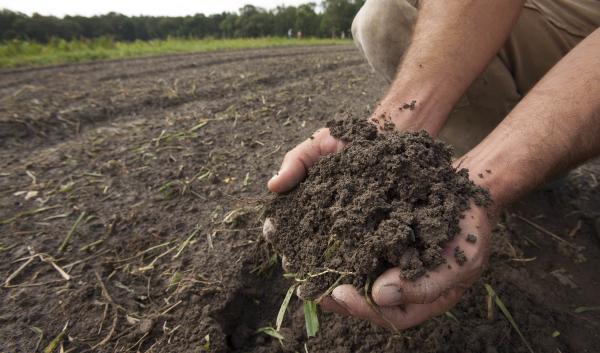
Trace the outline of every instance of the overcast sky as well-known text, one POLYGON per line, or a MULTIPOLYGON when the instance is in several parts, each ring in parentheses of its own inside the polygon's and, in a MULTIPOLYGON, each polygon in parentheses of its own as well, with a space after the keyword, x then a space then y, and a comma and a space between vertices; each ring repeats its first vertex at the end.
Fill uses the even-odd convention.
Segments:
MULTIPOLYGON (((45 15, 63 16, 68 15, 79 15, 90 16, 107 13, 112 11, 128 15, 140 15, 173 16, 191 15, 197 13, 212 14, 227 11, 236 11, 245 4, 249 4, 270 9, 282 4, 289 5, 297 5, 310 2, 311 0, 221 0, 214 1, 210 0, 0 0, 0 8, 6 8, 11 10, 25 13, 30 15, 35 12, 45 15)), ((312 0, 313 2, 321 3, 317 0, 312 0)))

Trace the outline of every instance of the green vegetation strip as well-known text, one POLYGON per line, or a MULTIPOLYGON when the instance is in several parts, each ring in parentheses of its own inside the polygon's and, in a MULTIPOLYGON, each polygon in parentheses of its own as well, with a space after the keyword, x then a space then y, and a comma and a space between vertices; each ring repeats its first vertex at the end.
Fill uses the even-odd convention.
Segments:
POLYGON ((182 39, 172 38, 164 40, 159 40, 124 42, 115 41, 105 36, 97 39, 87 40, 56 40, 46 44, 40 44, 35 42, 15 40, 0 44, 0 68, 8 68, 41 66, 102 60, 149 56, 164 54, 199 52, 206 52, 231 49, 241 49, 264 48, 284 46, 319 45, 327 45, 350 44, 352 40, 311 38, 301 39, 292 39, 276 37, 239 39, 182 39))

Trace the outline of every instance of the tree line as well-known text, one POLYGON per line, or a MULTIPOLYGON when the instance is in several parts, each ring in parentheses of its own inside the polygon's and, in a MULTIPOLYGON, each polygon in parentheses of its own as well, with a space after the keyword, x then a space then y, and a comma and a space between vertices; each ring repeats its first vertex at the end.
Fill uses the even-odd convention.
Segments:
POLYGON ((28 40, 45 43, 54 38, 69 40, 76 39, 106 37, 121 41, 164 39, 170 37, 193 38, 236 38, 278 36, 287 36, 289 29, 295 37, 299 31, 305 37, 326 37, 348 35, 354 16, 366 0, 325 0, 321 2, 322 11, 317 11, 317 4, 313 2, 297 6, 282 6, 269 10, 251 5, 244 6, 237 13, 227 12, 207 16, 202 14, 179 17, 129 16, 113 13, 93 17, 73 16, 58 17, 35 14, 31 16, 5 9, 0 11, 0 41, 19 40, 28 40))

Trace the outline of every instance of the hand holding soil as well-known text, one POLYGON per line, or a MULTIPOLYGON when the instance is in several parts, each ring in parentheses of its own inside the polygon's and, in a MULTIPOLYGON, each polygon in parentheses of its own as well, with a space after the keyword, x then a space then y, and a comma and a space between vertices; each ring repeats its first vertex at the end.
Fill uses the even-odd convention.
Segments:
POLYGON ((459 301, 465 291, 479 278, 487 261, 489 250, 490 223, 485 209, 473 205, 466 213, 460 224, 461 232, 444 249, 443 255, 447 263, 428 271, 427 274, 414 281, 403 279, 400 268, 396 267, 389 269, 376 279, 372 287, 371 294, 375 307, 367 301, 364 294, 351 285, 341 285, 333 290, 330 297, 324 298, 320 303, 323 310, 331 311, 344 315, 349 315, 370 321, 376 324, 396 330, 403 330, 417 325, 431 318, 447 311, 459 301), (461 266, 455 254, 457 248, 464 252, 464 256, 467 260, 461 266), (467 236, 477 234, 475 243, 468 241, 467 236))
POLYGON ((330 130, 321 130, 286 155, 280 173, 269 182, 269 189, 280 192, 291 189, 308 174, 308 178, 295 189, 274 199, 269 206, 264 231, 266 237, 283 258, 284 268, 302 282, 298 296, 319 301, 324 309, 358 317, 395 329, 410 327, 447 310, 458 301, 464 290, 478 278, 487 257, 490 228, 486 212, 482 207, 488 202, 488 194, 470 181, 466 170, 457 171, 450 165, 451 151, 444 143, 434 141, 424 133, 388 133, 378 136, 376 127, 364 121, 352 120, 328 123, 330 130), (350 143, 343 152, 318 160, 324 155, 341 151, 345 141, 350 143))

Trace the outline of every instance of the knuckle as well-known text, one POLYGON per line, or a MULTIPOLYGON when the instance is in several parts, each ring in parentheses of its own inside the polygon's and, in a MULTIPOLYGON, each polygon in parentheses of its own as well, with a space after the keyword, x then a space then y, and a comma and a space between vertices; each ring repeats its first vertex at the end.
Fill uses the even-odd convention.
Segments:
POLYGON ((439 298, 443 291, 444 291, 441 285, 437 281, 429 280, 424 280, 415 290, 415 294, 416 303, 423 304, 431 303, 432 302, 439 298))

